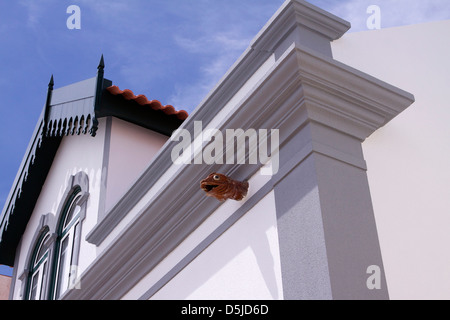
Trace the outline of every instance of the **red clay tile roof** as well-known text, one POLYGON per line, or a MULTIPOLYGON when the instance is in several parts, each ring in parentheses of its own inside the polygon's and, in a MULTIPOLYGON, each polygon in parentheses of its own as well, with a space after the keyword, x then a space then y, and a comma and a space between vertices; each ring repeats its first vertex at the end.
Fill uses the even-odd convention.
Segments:
POLYGON ((105 89, 113 95, 121 95, 127 100, 133 100, 140 105, 144 106, 146 105, 150 107, 154 110, 159 110, 163 111, 166 115, 176 115, 179 120, 184 120, 188 117, 188 113, 184 110, 177 111, 173 106, 169 105, 164 106, 157 100, 148 100, 145 95, 140 95, 136 96, 130 89, 121 90, 116 86, 113 85, 105 89))

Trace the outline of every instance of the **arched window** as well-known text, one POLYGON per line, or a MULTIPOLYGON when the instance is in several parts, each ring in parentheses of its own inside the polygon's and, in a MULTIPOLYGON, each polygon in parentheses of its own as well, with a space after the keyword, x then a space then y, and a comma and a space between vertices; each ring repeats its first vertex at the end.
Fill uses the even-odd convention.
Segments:
POLYGON ((55 275, 54 299, 59 299, 66 290, 74 287, 76 283, 77 275, 78 258, 80 243, 81 227, 80 218, 80 214, 82 211, 81 205, 79 203, 82 197, 81 190, 78 186, 69 196, 64 206, 57 232, 57 253, 55 267, 56 268, 55 275))
POLYGON ((45 299, 45 291, 47 280, 48 271, 49 265, 49 249, 46 242, 49 238, 49 234, 47 230, 40 236, 35 247, 31 261, 29 277, 28 278, 28 286, 26 298, 30 300, 38 300, 45 299))
POLYGON ((68 184, 56 213, 47 213, 42 215, 32 241, 35 245, 30 247, 26 260, 26 266, 18 278, 22 282, 21 295, 23 299, 37 300, 54 299, 60 299, 67 290, 77 288, 78 267, 81 239, 81 226, 86 216, 87 202, 89 195, 89 179, 85 172, 81 171, 69 178, 68 184))

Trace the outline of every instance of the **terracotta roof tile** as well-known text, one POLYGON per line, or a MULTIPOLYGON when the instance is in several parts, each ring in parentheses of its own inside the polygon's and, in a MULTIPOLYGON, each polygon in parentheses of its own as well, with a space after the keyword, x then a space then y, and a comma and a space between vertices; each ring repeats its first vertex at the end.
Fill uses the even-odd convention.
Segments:
POLYGON ((133 100, 140 105, 144 106, 148 106, 154 110, 159 110, 163 111, 166 115, 176 115, 179 120, 184 120, 188 117, 188 113, 184 110, 177 111, 173 106, 169 105, 164 106, 157 100, 148 100, 145 95, 135 95, 130 89, 121 90, 116 86, 113 85, 105 89, 113 95, 119 95, 123 96, 127 100, 133 100))

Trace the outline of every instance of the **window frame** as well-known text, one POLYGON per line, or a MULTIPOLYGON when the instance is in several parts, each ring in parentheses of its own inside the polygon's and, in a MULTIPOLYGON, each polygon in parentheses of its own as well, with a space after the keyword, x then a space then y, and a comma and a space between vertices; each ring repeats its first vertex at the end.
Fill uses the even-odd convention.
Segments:
MULTIPOLYGON (((75 244, 72 265, 78 265, 81 245, 81 238, 83 222, 86 216, 89 194, 89 177, 84 171, 80 171, 69 177, 66 189, 59 203, 58 208, 55 213, 49 212, 42 214, 27 253, 26 262, 23 269, 18 278, 21 282, 20 295, 21 299, 28 300, 31 296, 31 286, 34 278, 37 274, 40 292, 39 299, 44 300, 51 300, 55 299, 55 290, 57 282, 56 272, 59 255, 59 246, 61 237, 67 236, 68 228, 74 227, 75 237, 72 239, 75 244), (80 209, 65 223, 72 204, 80 209), (45 251, 42 256, 42 261, 36 261, 36 257, 43 245, 45 245, 45 251), (43 266, 42 276, 37 273, 39 267, 43 266), (48 263, 43 264, 44 260, 48 263)), ((63 299, 65 293, 69 292, 71 288, 65 292, 58 296, 63 299)), ((72 279, 78 280, 77 275, 72 279)))
POLYGON ((57 235, 55 247, 55 253, 53 270, 51 279, 52 283, 51 298, 57 300, 61 298, 65 292, 71 289, 76 285, 77 277, 77 269, 79 257, 79 252, 81 236, 81 222, 84 217, 83 210, 83 195, 80 186, 75 186, 67 198, 64 205, 59 218, 59 222, 56 231, 57 235), (63 253, 63 243, 68 240, 66 249, 63 253), (72 215, 74 209, 79 208, 78 212, 72 215), (69 221, 66 220, 70 217, 69 221))
POLYGON ((45 228, 45 230, 41 232, 41 234, 37 240, 33 250, 32 258, 30 259, 29 268, 29 273, 27 279, 25 299, 28 300, 41 300, 46 297, 47 281, 49 275, 50 253, 50 248, 48 242, 50 238, 50 234, 48 228, 45 228), (36 291, 36 295, 32 296, 33 292, 33 280, 37 277, 36 291), (44 249, 44 252, 40 258, 38 259, 40 251, 44 249))

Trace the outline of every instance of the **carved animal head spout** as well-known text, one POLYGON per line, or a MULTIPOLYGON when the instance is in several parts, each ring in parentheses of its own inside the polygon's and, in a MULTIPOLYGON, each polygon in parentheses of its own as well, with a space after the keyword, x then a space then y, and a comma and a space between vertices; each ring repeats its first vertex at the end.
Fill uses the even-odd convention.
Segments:
POLYGON ((242 182, 234 180, 222 174, 218 173, 211 173, 207 178, 203 179, 200 183, 201 189, 205 192, 207 196, 210 196, 222 201, 229 199, 240 201, 247 195, 249 185, 247 181, 242 182))

